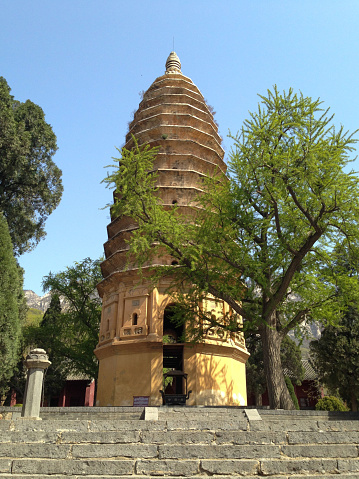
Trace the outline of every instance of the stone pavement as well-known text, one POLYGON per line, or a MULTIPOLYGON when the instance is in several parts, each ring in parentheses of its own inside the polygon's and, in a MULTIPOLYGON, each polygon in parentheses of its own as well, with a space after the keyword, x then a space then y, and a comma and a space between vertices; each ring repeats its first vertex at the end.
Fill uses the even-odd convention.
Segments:
POLYGON ((359 415, 352 413, 332 413, 309 411, 294 411, 246 410, 242 408, 200 407, 162 407, 145 415, 145 408, 41 408, 42 421, 20 419, 15 408, 0 408, 0 468, 0 478, 14 479, 19 478, 49 479, 72 478, 102 479, 149 478, 155 476, 163 476, 167 479, 184 477, 195 478, 210 476, 214 479, 225 479, 243 477, 247 479, 257 479, 264 477, 272 479, 329 478, 333 479, 338 477, 359 479, 359 415))

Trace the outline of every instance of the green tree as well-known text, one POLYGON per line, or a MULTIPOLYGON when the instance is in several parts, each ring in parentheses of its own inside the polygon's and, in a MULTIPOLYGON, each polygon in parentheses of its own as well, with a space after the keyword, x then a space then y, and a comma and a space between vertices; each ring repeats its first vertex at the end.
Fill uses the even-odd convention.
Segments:
POLYGON ((174 291, 184 284, 189 288, 187 322, 197 320, 202 313, 196 305, 208 294, 228 302, 234 314, 222 322, 229 330, 242 329, 240 317, 244 319, 243 330, 260 333, 263 349, 265 374, 271 408, 293 408, 281 367, 280 346, 287 334, 305 321, 325 318, 332 322, 341 312, 336 295, 341 278, 331 267, 337 244, 343 242, 355 243, 358 236, 359 191, 357 178, 354 173, 345 171, 355 140, 341 128, 336 131, 327 110, 323 111, 320 101, 289 92, 281 94, 275 88, 262 98, 257 112, 251 114, 234 140, 234 146, 229 158, 229 174, 225 180, 219 173, 203 183, 204 194, 199 196, 190 221, 182 214, 180 207, 164 208, 156 192, 156 174, 152 163, 157 151, 138 147, 131 151, 121 150, 120 167, 104 180, 118 191, 112 211, 114 216, 124 215, 132 217, 138 222, 138 228, 131 236, 129 261, 134 261, 143 266, 157 254, 167 252, 178 262, 178 266, 153 268, 152 279, 157 280, 160 275, 172 275, 174 291))
POLYGON ((51 364, 46 371, 44 386, 44 393, 50 402, 52 397, 58 395, 62 388, 68 375, 72 372, 73 366, 72 362, 68 357, 68 349, 70 345, 71 338, 67 337, 68 332, 65 326, 65 318, 61 311, 60 297, 55 293, 52 296, 50 304, 44 315, 39 325, 33 324, 24 328, 24 346, 27 351, 33 347, 39 347, 45 349, 49 357, 51 364))
POLYGON ((43 110, 37 105, 28 100, 23 103, 15 100, 5 79, 0 76, 0 209, 3 213, 8 223, 15 254, 20 254, 33 248, 45 234, 44 227, 46 219, 58 205, 62 194, 61 171, 51 159, 57 149, 56 138, 51 126, 46 122, 43 110))
POLYGON ((21 338, 22 324, 26 314, 26 309, 22 287, 22 271, 19 267, 14 256, 9 232, 7 222, 0 212, 0 358, 1 362, 0 375, 0 393, 1 397, 5 397, 9 389, 9 381, 12 376, 17 364, 21 338))
POLYGON ((325 327, 320 338, 310 343, 310 348, 311 356, 319 375, 320 381, 328 387, 334 394, 338 392, 341 397, 350 404, 353 411, 358 411, 359 385, 359 314, 356 308, 350 307, 346 313, 341 318, 339 325, 335 326, 329 325, 325 327))
POLYGON ((96 292, 96 286, 101 280, 100 261, 88 258, 76 263, 62 272, 55 274, 51 273, 45 277, 43 283, 44 291, 51 291, 55 302, 56 296, 61 299, 62 305, 61 311, 59 302, 54 303, 48 314, 46 312, 40 327, 41 343, 46 351, 51 346, 50 360, 53 361, 59 371, 71 372, 97 378, 98 370, 98 363, 93 352, 98 342, 99 328, 101 316, 101 300, 96 292))

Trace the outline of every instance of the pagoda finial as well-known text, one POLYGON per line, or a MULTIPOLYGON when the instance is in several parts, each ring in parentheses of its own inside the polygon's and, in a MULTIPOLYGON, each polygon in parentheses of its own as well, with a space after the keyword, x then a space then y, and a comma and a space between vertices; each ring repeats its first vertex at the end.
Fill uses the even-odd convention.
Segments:
POLYGON ((166 73, 177 72, 181 73, 181 63, 178 56, 177 55, 173 50, 168 57, 166 63, 166 73))

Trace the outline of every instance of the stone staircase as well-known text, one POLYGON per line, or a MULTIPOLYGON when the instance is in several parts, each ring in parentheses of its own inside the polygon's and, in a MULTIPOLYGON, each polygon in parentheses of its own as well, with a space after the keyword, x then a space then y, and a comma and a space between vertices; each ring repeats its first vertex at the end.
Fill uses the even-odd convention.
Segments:
POLYGON ((17 478, 58 479, 62 478, 113 479, 147 478, 164 475, 166 479, 184 477, 201 477, 210 476, 214 479, 238 478, 255 479, 262 477, 277 479, 321 478, 332 479, 338 477, 359 479, 359 415, 352 413, 332 413, 309 411, 274 411, 237 408, 198 407, 124 408, 41 408, 41 421, 20 419, 16 408, 0 408, 0 435, 0 478, 13 479, 17 478))

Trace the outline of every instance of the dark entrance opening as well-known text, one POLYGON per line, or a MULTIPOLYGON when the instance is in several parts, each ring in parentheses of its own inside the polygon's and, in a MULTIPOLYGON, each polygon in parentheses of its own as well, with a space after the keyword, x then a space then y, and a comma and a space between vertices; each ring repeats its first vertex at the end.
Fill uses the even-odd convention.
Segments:
MULTIPOLYGON (((164 373, 168 373, 170 371, 179 371, 183 372, 184 365, 183 360, 183 342, 184 324, 178 324, 174 319, 175 310, 174 309, 174 303, 165 308, 163 322, 163 363, 164 373)), ((184 392, 183 377, 175 375, 165 381, 164 387, 165 389, 165 394, 183 394, 184 392)))
MULTIPOLYGON (((175 344, 163 344, 163 362, 164 374, 170 370, 183 371, 183 346, 175 344)), ((165 394, 183 394, 183 377, 173 377, 165 386, 165 394)))
POLYGON ((184 324, 179 324, 175 321, 174 317, 175 313, 175 305, 171 304, 165 308, 164 312, 163 325, 163 334, 166 338, 165 339, 166 343, 183 343, 184 324))

